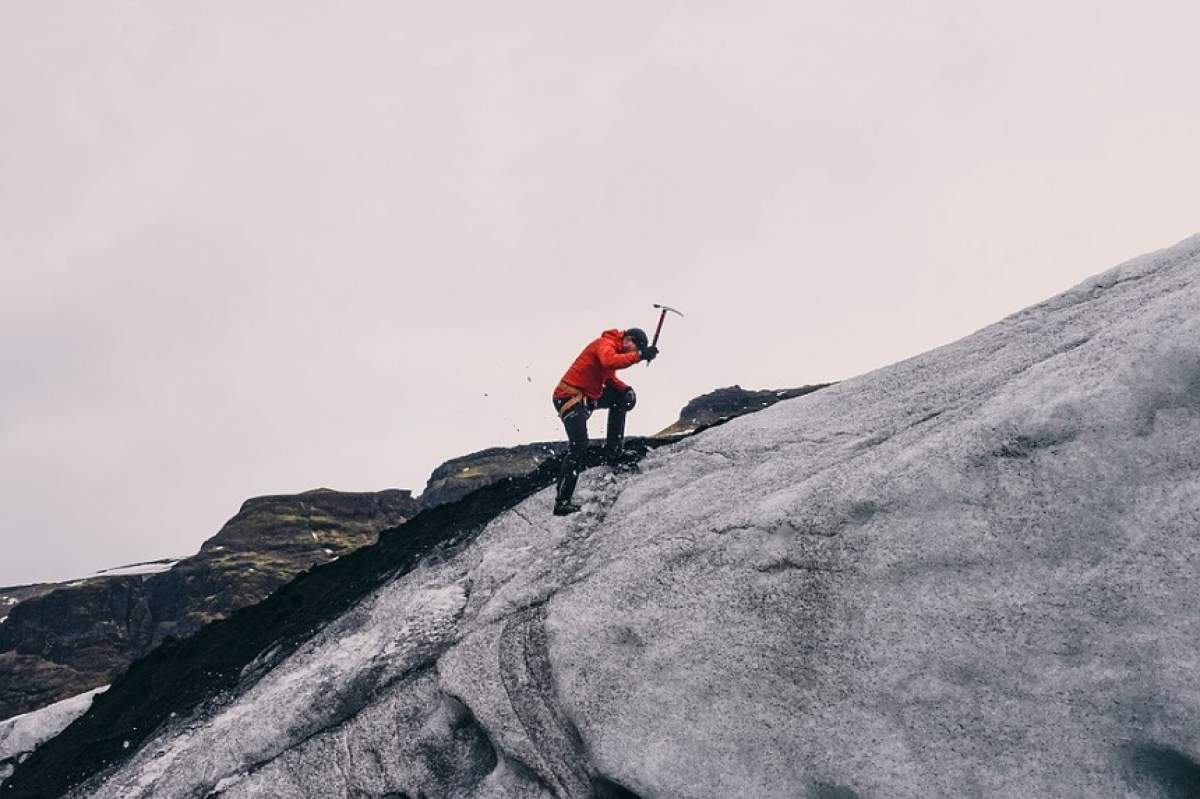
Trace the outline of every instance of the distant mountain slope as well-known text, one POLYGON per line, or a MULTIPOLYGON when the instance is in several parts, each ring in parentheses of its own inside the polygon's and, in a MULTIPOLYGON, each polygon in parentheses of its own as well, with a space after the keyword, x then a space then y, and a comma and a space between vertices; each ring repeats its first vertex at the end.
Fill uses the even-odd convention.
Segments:
POLYGON ((408 491, 392 490, 374 493, 347 493, 321 489, 292 496, 262 497, 246 501, 239 512, 192 557, 180 561, 167 571, 156 571, 170 564, 147 564, 58 585, 0 588, 0 596, 21 600, 0 610, 6 617, 0 627, 0 720, 36 709, 108 683, 131 663, 169 636, 184 637, 240 607, 256 603, 303 570, 375 541, 380 530, 398 525, 418 511, 408 491))

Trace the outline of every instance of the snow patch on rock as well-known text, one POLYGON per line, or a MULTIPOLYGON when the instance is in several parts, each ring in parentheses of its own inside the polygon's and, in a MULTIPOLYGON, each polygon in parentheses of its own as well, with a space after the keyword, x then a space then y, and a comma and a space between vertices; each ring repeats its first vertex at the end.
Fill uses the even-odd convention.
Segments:
POLYGON ((109 569, 101 570, 95 573, 97 577, 122 576, 147 575, 160 573, 168 571, 183 559, 181 558, 174 558, 140 563, 109 569))
POLYGON ((33 712, 16 716, 0 722, 0 786, 11 774, 16 764, 22 761, 44 742, 57 735, 90 707, 96 695, 106 690, 109 686, 104 686, 50 705, 33 712))

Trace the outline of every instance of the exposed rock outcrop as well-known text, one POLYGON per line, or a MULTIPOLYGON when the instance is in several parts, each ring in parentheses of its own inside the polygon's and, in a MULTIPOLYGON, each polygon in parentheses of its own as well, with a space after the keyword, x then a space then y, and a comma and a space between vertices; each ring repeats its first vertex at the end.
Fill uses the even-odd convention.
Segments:
POLYGON ((747 390, 737 385, 718 389, 693 399, 685 405, 675 423, 655 435, 659 436, 671 436, 689 432, 766 408, 782 400, 798 397, 831 385, 827 383, 787 389, 747 390))
POLYGON ((546 460, 560 456, 565 448, 565 442, 540 442, 531 444, 504 448, 490 448, 446 461, 433 471, 419 500, 423 508, 430 508, 460 499, 472 491, 506 478, 523 477, 532 473, 546 460))
POLYGON ((246 501, 239 512, 195 554, 161 573, 101 575, 56 586, 34 586, 0 589, 0 595, 21 600, 5 610, 6 618, 0 626, 0 719, 22 714, 108 683, 131 663, 170 636, 187 637, 210 621, 226 617, 237 608, 256 603, 304 570, 376 541, 380 530, 398 525, 417 512, 417 504, 406 490, 354 493, 318 489, 297 495, 261 497, 246 501))

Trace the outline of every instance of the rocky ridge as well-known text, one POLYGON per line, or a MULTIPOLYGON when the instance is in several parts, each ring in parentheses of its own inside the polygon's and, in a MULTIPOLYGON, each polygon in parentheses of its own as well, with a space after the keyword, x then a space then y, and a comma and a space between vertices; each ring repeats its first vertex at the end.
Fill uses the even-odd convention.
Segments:
POLYGON ((367 494, 320 489, 295 495, 248 499, 234 517, 192 557, 181 560, 168 570, 155 573, 103 574, 63 584, 0 588, 0 596, 20 601, 6 603, 4 623, 0 624, 0 720, 26 713, 108 683, 132 663, 169 637, 187 637, 206 624, 259 601, 300 572, 376 541, 380 530, 396 526, 417 513, 418 505, 409 492, 395 489, 367 494))
POLYGON ((460 499, 473 491, 503 479, 521 477, 531 474, 545 461, 559 457, 565 449, 565 442, 537 442, 531 444, 508 447, 490 448, 446 461, 433 471, 419 499, 423 508, 431 508, 460 499))
POLYGON ((825 388, 832 384, 826 383, 786 389, 748 390, 736 385, 715 390, 691 400, 681 411, 679 419, 670 426, 659 432, 656 436, 671 436, 689 432, 747 414, 767 408, 782 400, 791 399, 825 388))

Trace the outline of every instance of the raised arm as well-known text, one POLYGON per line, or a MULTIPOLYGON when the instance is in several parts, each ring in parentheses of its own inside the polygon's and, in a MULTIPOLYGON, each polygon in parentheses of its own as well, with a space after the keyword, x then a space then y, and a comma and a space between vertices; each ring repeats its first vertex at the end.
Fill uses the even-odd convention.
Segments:
POLYGON ((626 368, 637 363, 641 357, 639 352, 622 353, 611 341, 603 338, 597 347, 596 352, 599 361, 605 368, 618 369, 626 368))

